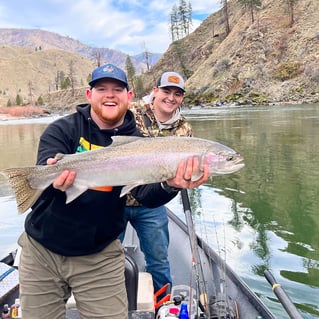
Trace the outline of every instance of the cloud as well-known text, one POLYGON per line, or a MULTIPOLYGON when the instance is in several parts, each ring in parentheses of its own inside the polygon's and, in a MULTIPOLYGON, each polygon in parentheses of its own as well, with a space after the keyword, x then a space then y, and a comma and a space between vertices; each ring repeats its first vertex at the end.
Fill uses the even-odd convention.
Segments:
MULTIPOLYGON (((0 3, 0 28, 38 28, 74 38, 90 46, 103 47, 120 50, 129 54, 138 54, 146 47, 147 51, 161 53, 166 51, 171 41, 169 29, 169 15, 174 4, 171 0, 152 1, 140 0, 79 0, 75 1, 49 0, 23 0, 13 0, 0 3)), ((192 5, 194 19, 193 24, 195 29, 200 23, 202 18, 208 16, 220 7, 220 0, 196 0, 192 5)), ((180 3, 176 0, 175 4, 180 3)))

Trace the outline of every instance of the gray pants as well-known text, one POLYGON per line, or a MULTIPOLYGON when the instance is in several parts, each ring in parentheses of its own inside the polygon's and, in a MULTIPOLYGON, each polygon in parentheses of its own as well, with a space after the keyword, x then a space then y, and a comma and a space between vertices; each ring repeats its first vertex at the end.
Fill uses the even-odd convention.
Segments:
POLYGON ((115 240, 99 253, 85 256, 67 257, 53 253, 44 247, 24 232, 17 241, 22 248, 19 267, 20 295, 21 307, 24 319, 65 319, 66 309, 65 302, 72 292, 76 301, 76 305, 82 319, 102 318, 113 319, 126 319, 128 315, 124 271, 124 257, 122 245, 119 240, 115 240))

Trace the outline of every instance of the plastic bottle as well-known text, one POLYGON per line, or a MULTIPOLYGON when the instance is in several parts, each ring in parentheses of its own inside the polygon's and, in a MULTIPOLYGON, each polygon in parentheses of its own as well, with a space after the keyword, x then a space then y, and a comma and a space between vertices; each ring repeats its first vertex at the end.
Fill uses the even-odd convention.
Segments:
POLYGON ((196 290, 196 289, 189 287, 191 286, 183 285, 177 285, 172 287, 171 294, 171 301, 175 300, 176 297, 180 297, 182 301, 186 302, 191 309, 189 307, 188 310, 189 319, 195 319, 195 317, 197 313, 196 290), (191 317, 190 315, 191 312, 191 317))
POLYGON ((20 318, 18 319, 22 319, 22 310, 21 306, 19 306, 18 311, 18 315, 17 319, 20 318))
POLYGON ((15 303, 11 306, 11 317, 14 318, 21 318, 20 300, 20 299, 16 298, 18 299, 15 299, 15 303))
POLYGON ((181 319, 189 319, 188 311, 187 307, 187 303, 183 302, 181 305, 181 307, 179 317, 181 319))
POLYGON ((10 309, 8 305, 9 304, 4 304, 3 306, 3 310, 1 316, 2 319, 9 318, 11 318, 10 309))

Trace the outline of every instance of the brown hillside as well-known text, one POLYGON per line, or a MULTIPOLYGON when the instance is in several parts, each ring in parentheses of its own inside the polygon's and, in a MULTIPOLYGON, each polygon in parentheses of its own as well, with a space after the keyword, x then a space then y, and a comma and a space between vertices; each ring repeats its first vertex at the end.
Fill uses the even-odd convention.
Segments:
POLYGON ((70 76, 70 66, 73 65, 73 73, 76 87, 83 87, 87 85, 87 80, 92 71, 93 65, 92 61, 79 54, 72 53, 67 51, 54 49, 50 50, 36 51, 26 47, 0 47, 0 56, 2 57, 0 61, 0 103, 2 106, 6 105, 9 99, 14 103, 18 94, 23 98, 23 103, 26 104, 37 101, 40 96, 43 97, 50 92, 56 91, 56 78, 58 72, 63 72, 66 76, 70 76))
POLYGON ((60 35, 56 33, 43 30, 39 29, 22 29, 0 28, 0 45, 7 46, 9 45, 25 47, 29 47, 33 49, 41 47, 42 50, 59 49, 66 50, 78 53, 84 54, 90 51, 91 48, 89 46, 69 37, 60 35))

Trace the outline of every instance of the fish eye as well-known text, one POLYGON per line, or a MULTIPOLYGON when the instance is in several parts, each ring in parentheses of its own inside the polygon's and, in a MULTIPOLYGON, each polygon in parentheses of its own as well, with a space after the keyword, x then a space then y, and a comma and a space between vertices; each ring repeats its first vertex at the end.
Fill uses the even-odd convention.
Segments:
POLYGON ((227 156, 226 161, 232 161, 234 158, 235 157, 231 154, 227 156))

